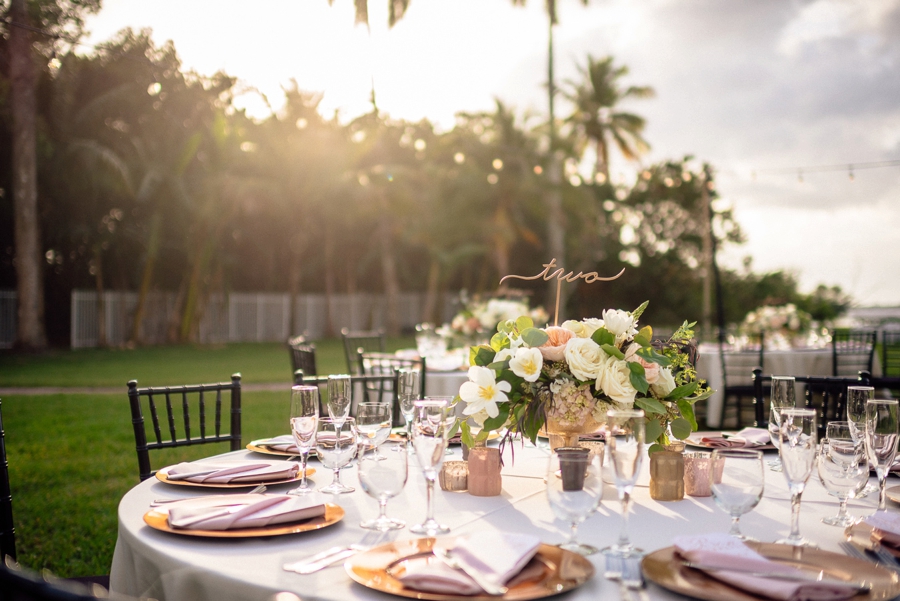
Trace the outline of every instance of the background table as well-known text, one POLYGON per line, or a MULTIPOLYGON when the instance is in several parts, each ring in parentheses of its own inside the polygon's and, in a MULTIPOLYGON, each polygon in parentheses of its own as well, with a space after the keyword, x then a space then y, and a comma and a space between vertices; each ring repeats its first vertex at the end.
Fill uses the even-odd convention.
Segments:
MULTIPOLYGON (((367 600, 388 598, 351 581, 340 565, 306 576, 285 572, 281 566, 336 545, 374 541, 374 537, 358 527, 360 521, 377 515, 377 503, 362 492, 353 467, 344 471, 342 480, 357 487, 356 493, 327 498, 347 511, 342 522, 320 531, 278 537, 242 539, 206 539, 159 532, 144 525, 142 518, 153 498, 211 494, 209 489, 175 487, 150 479, 126 493, 119 506, 119 532, 111 572, 111 590, 136 596, 149 596, 164 601, 242 601, 263 600, 280 591, 291 591, 305 600, 367 600)), ((436 515, 458 535, 482 531, 534 533, 545 543, 561 543, 569 526, 554 519, 545 496, 543 478, 547 460, 546 450, 516 445, 514 463, 506 449, 502 495, 485 498, 436 490, 436 515)), ((728 530, 730 519, 710 498, 686 498, 677 502, 656 502, 649 497, 647 461, 634 495, 635 503, 630 522, 632 540, 647 552, 669 546, 676 535, 728 530)), ((742 519, 743 532, 766 543, 789 534, 790 500, 783 474, 767 471, 764 497, 758 507, 742 519)), ((821 518, 836 513, 837 505, 813 476, 802 499, 801 532, 825 550, 839 552, 842 529, 821 524, 821 518)), ((615 543, 621 524, 620 511, 614 487, 606 484, 601 508, 580 527, 580 540, 601 547, 615 543)), ((388 514, 414 524, 425 516, 425 483, 413 459, 410 464, 410 479, 402 494, 388 503, 388 514)), ((594 578, 565 598, 569 600, 619 599, 618 585, 603 578, 604 557, 599 554, 589 557, 598 570, 594 578)), ((878 500, 871 497, 849 503, 851 514, 864 515, 873 512, 878 500)), ((648 588, 649 599, 674 600, 685 598, 650 584, 648 588)), ((382 541, 413 538, 408 528, 388 534, 382 541)), ((320 484, 327 483, 332 475, 313 462, 318 471, 314 478, 320 484)), ((285 492, 293 485, 270 486, 271 492, 285 492)), ((242 451, 228 455, 238 458, 260 455, 242 451)), ((889 485, 900 482, 892 478, 889 485)))
POLYGON ((459 392, 459 388, 464 382, 468 381, 467 372, 462 370, 448 371, 432 371, 428 370, 426 377, 426 396, 456 396, 459 392))

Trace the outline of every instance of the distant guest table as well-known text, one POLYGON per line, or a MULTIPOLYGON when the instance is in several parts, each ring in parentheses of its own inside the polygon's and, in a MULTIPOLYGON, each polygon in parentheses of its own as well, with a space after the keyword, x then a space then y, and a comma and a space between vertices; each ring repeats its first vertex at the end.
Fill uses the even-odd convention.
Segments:
MULTIPOLYGON (((833 371, 831 346, 823 348, 800 348, 784 350, 765 350, 764 356, 763 375, 804 376, 831 376, 833 371)), ((724 407, 724 382, 719 348, 718 344, 700 344, 700 358, 697 365, 698 375, 709 383, 716 392, 707 401, 707 425, 713 429, 721 426, 724 407)), ((880 363, 876 355, 873 365, 873 373, 880 373, 880 363)))
POLYGON ((428 370, 426 377, 426 396, 456 396, 459 392, 459 388, 464 382, 468 381, 467 372, 463 370, 449 371, 434 371, 428 370))

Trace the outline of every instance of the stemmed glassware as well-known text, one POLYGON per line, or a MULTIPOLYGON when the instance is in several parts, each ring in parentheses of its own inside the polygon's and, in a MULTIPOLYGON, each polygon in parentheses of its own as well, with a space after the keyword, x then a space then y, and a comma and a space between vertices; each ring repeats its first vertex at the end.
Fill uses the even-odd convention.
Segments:
POLYGON ((799 530, 799 522, 801 497, 816 461, 817 442, 816 415, 813 409, 787 408, 781 410, 780 444, 779 451, 782 460, 783 472, 786 478, 791 495, 791 506, 792 512, 790 536, 775 542, 797 546, 812 546, 810 542, 801 536, 799 530))
POLYGON ((329 375, 327 385, 328 397, 326 405, 329 416, 333 421, 339 432, 348 416, 350 412, 352 397, 352 388, 351 377, 348 375, 329 375))
POLYGON ((604 554, 621 559, 640 556, 642 552, 631 543, 628 532, 628 515, 632 502, 631 495, 639 474, 645 452, 644 448, 645 431, 644 414, 643 410, 610 410, 607 414, 608 432, 606 440, 614 472, 615 484, 622 508, 622 526, 617 543, 603 550, 604 554))
POLYGON ((307 466, 309 453, 314 444, 317 430, 319 407, 319 391, 318 386, 292 386, 290 417, 291 432, 295 443, 298 448, 301 459, 302 476, 300 485, 287 494, 300 495, 311 493, 314 489, 307 480, 307 466))
POLYGON ((452 455, 453 452, 449 445, 450 432, 455 424, 457 419, 454 406, 453 404, 454 396, 426 396, 424 400, 440 401, 445 403, 444 417, 445 421, 445 428, 444 433, 447 444, 445 448, 445 455, 452 455))
POLYGON ((558 546, 563 549, 573 551, 586 556, 597 552, 597 548, 577 541, 577 528, 597 507, 601 499, 603 486, 600 470, 600 456, 591 453, 588 449, 563 447, 551 452, 548 464, 547 477, 547 498, 553 512, 556 517, 569 523, 571 531, 567 540, 558 546))
MULTIPOLYGON (((865 442, 865 433, 866 405, 868 401, 874 399, 874 387, 868 386, 848 386, 847 391, 846 403, 847 405, 847 418, 849 425, 851 434, 855 440, 865 442)), ((867 482, 862 490, 856 493, 856 498, 862 498, 876 491, 876 487, 867 482)))
POLYGON ((897 400, 869 400, 866 406, 866 428, 865 445, 869 463, 875 467, 879 483, 879 504, 878 509, 882 511, 886 509, 886 498, 885 491, 886 479, 897 453, 898 435, 898 426, 900 419, 897 400))
POLYGON ((346 417, 340 426, 333 418, 319 418, 315 446, 318 458, 323 465, 333 471, 333 482, 318 491, 331 494, 352 493, 355 489, 341 483, 340 476, 341 468, 349 464, 355 455, 357 448, 357 438, 355 422, 354 418, 346 417))
POLYGON ((383 403, 360 403, 357 408, 356 419, 357 431, 359 435, 359 443, 367 449, 373 449, 373 458, 377 461, 384 460, 384 455, 379 452, 379 447, 390 437, 391 425, 390 405, 383 403))
POLYGON ((386 513, 387 500, 398 495, 406 484, 408 476, 408 457, 406 441, 386 442, 384 446, 389 448, 389 452, 378 457, 370 448, 361 446, 357 460, 358 473, 360 484, 366 493, 377 500, 379 504, 379 517, 361 522, 360 526, 365 529, 384 531, 404 528, 405 524, 403 520, 388 517, 386 513))
POLYGON ((411 430, 415 407, 414 402, 419 399, 418 378, 418 370, 401 369, 399 374, 397 395, 400 411, 405 421, 408 442, 411 436, 411 430))
POLYGON ((709 479, 712 495, 716 503, 731 516, 732 521, 729 534, 742 540, 755 540, 741 533, 739 522, 741 516, 755 508, 761 499, 764 489, 764 469, 762 452, 757 450, 743 449, 718 449, 713 451, 710 463, 709 479))
POLYGON ((817 463, 819 478, 828 493, 839 500, 839 509, 837 515, 823 518, 822 522, 829 525, 845 527, 855 524, 855 519, 847 514, 847 500, 856 494, 866 485, 869 475, 868 460, 866 456, 864 440, 853 436, 853 427, 849 422, 837 421, 828 423, 826 429, 826 437, 821 442, 817 463))
MULTIPOLYGON (((795 391, 795 378, 790 376, 772 376, 770 408, 768 428, 771 443, 776 449, 780 449, 780 410, 786 408, 792 408, 796 406, 795 391)), ((781 471, 782 464, 780 456, 768 462, 772 471, 781 471)))
POLYGON ((410 532, 432 536, 449 532, 449 527, 438 522, 434 517, 434 486, 443 461, 447 442, 445 434, 447 402, 440 400, 420 400, 415 402, 415 410, 412 428, 412 440, 417 460, 426 480, 427 496, 426 517, 424 522, 410 528, 410 532))

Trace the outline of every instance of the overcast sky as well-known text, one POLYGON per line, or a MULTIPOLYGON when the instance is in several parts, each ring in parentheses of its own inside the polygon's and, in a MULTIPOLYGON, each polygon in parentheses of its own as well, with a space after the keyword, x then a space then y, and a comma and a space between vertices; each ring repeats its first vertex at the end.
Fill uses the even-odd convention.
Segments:
MULTIPOLYGON (((576 65, 610 53, 632 70, 627 83, 655 87, 656 98, 636 101, 627 108, 648 118, 646 136, 653 148, 645 163, 691 155, 716 167, 721 202, 733 206, 748 243, 725 251, 723 261, 737 267, 750 255, 754 271, 792 270, 806 291, 821 283, 840 286, 862 305, 900 305, 900 167, 855 170, 852 182, 847 170, 799 174, 793 168, 873 163, 900 159, 900 0, 592 0, 587 8, 578 0, 560 0, 560 23, 555 30, 558 81, 577 77, 576 65)), ((404 19, 388 32, 385 0, 370 0, 371 33, 353 23, 353 0, 274 0, 103 0, 103 11, 88 20, 91 44, 105 40, 123 27, 151 28, 157 44, 172 39, 185 67, 207 75, 222 69, 279 106, 282 87, 293 77, 302 89, 324 92, 323 108, 349 118, 365 112, 373 80, 379 107, 394 117, 414 120, 425 117, 449 130, 456 112, 491 109, 495 96, 519 110, 545 114, 547 24, 543 0, 531 0, 525 8, 514 8, 508 0, 413 0, 404 19)), ((251 113, 262 114, 264 104, 250 91, 239 100, 251 113)), ((615 163, 612 178, 629 167, 615 163)))

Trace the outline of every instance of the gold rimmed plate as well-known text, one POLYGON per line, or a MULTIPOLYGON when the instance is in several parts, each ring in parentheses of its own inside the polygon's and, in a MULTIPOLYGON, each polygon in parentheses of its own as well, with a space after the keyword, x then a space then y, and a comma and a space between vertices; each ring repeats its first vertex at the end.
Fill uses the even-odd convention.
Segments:
MULTIPOLYGON (((253 488, 260 485, 272 485, 298 482, 302 480, 302 470, 295 476, 288 478, 281 479, 253 481, 234 483, 211 483, 193 482, 185 480, 169 480, 165 467, 156 472, 156 478, 162 482, 171 485, 206 488, 227 489, 240 489, 253 488)), ((312 476, 317 471, 313 468, 307 467, 307 477, 312 476)))
POLYGON ((881 537, 877 531, 870 525, 863 521, 861 521, 848 527, 845 531, 845 535, 848 541, 860 549, 869 550, 873 550, 877 547, 880 548, 894 556, 900 559, 900 550, 892 545, 881 543, 881 537))
MULTIPOLYGON (((252 441, 246 445, 246 448, 251 451, 263 454, 285 457, 297 457, 299 453, 293 453, 286 451, 274 449, 261 443, 269 439, 261 439, 252 441)), ((311 448, 309 455, 311 458, 316 456, 315 450, 311 448)))
POLYGON ((145 523, 150 527, 160 531, 187 536, 201 537, 230 538, 267 537, 299 533, 321 529, 331 526, 342 520, 345 511, 338 505, 325 503, 325 515, 291 523, 279 524, 263 527, 226 530, 179 529, 170 527, 167 520, 168 514, 164 509, 157 508, 146 513, 143 517, 145 523))
POLYGON ((702 438, 711 437, 726 437, 736 435, 737 431, 698 431, 692 433, 689 438, 684 440, 685 445, 691 447, 709 450, 724 449, 733 449, 770 450, 776 449, 772 444, 738 447, 723 447, 711 445, 702 441, 702 438))
MULTIPOLYGON (((859 593, 851 599, 858 601, 871 601, 892 599, 900 593, 900 575, 870 562, 823 550, 765 543, 748 543, 748 546, 770 560, 797 568, 813 575, 823 572, 824 577, 847 582, 865 582, 871 586, 869 591, 859 593)), ((646 555, 642 561, 642 568, 647 579, 664 588, 690 597, 712 601, 758 601, 763 598, 733 587, 701 571, 684 566, 674 547, 667 547, 646 555)))
MULTIPOLYGON (((535 556, 519 575, 508 583, 508 592, 502 596, 445 594, 427 592, 406 588, 398 578, 415 562, 429 563, 437 560, 432 551, 438 539, 420 538, 389 543, 356 555, 345 563, 345 569, 354 581, 368 588, 397 596, 434 601, 460 601, 464 600, 483 601, 523 601, 553 596, 581 586, 594 575, 594 568, 590 561, 578 554, 545 544, 540 545, 535 556)), ((443 540, 441 546, 447 546, 443 540)))
MULTIPOLYGON (((887 498, 892 501, 896 503, 900 503, 900 486, 894 486, 886 489, 885 493, 887 498)), ((892 467, 892 472, 896 473, 893 469, 892 467)))

